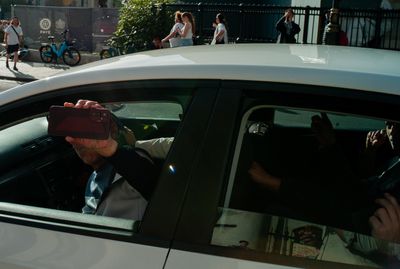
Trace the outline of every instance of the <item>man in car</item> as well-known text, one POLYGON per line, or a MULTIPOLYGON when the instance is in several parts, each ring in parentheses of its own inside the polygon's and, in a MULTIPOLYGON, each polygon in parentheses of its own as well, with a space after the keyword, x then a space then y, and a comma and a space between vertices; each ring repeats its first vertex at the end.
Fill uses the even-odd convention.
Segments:
POLYGON ((278 197, 281 203, 288 206, 293 212, 311 218, 319 217, 314 221, 322 221, 334 226, 343 224, 342 219, 350 219, 350 206, 356 203, 349 204, 349 201, 354 197, 352 191, 355 178, 339 146, 337 144, 332 125, 324 112, 321 116, 317 115, 312 117, 311 128, 318 143, 313 155, 314 156, 307 175, 296 174, 292 176, 285 176, 281 175, 277 176, 271 174, 256 160, 253 161, 248 172, 253 181, 260 184, 268 190, 278 194, 278 197), (343 210, 345 207, 347 211, 343 210))
POLYGON ((333 182, 309 182, 296 179, 278 177, 270 174, 259 164, 254 160, 248 172, 252 179, 271 191, 279 193, 282 199, 294 206, 313 208, 314 204, 319 204, 315 208, 321 209, 314 211, 323 216, 334 218, 345 217, 353 219, 354 227, 368 233, 368 219, 371 226, 372 234, 382 239, 391 237, 387 234, 400 234, 400 231, 395 231, 400 225, 400 219, 391 217, 389 222, 387 216, 397 216, 397 205, 393 202, 398 200, 392 196, 400 197, 400 124, 392 122, 387 122, 385 131, 371 132, 367 135, 366 149, 367 161, 364 167, 377 166, 378 160, 373 155, 377 153, 377 149, 386 143, 390 143, 393 157, 385 161, 383 165, 375 169, 375 175, 363 180, 358 179, 348 166, 344 154, 339 152, 332 126, 328 118, 323 113, 322 117, 318 116, 313 116, 311 126, 317 138, 321 150, 329 150, 329 159, 326 170, 331 174, 326 176, 333 182), (374 204, 376 199, 379 208, 374 204))
MULTIPOLYGON (((76 152, 83 162, 91 166, 94 170, 87 183, 85 194, 85 205, 82 210, 83 213, 100 215, 138 220, 141 220, 149 200, 155 187, 158 176, 158 170, 154 164, 150 154, 155 158, 164 158, 168 152, 174 138, 161 138, 144 141, 135 141, 135 138, 131 130, 124 126, 116 119, 113 120, 110 137, 106 140, 100 140, 66 137, 66 141, 71 143, 76 152), (138 147, 134 147, 136 142, 138 147)), ((78 109, 102 108, 96 101, 80 100, 75 104, 65 102, 64 106, 69 107, 74 107, 78 109)))

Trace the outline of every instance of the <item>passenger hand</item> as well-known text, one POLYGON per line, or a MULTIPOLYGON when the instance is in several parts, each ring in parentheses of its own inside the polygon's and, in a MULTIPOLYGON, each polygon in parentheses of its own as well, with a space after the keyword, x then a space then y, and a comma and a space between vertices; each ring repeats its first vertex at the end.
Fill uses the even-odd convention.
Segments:
POLYGON ((400 243, 400 207, 395 197, 385 192, 385 198, 377 199, 376 202, 383 207, 375 211, 375 213, 370 217, 369 222, 372 228, 371 232, 372 236, 379 239, 393 242, 400 243))
MULTIPOLYGON (((96 152, 100 155, 104 157, 109 157, 113 155, 117 150, 118 144, 110 135, 107 140, 102 140, 82 138, 75 138, 67 136, 66 141, 73 145, 85 147, 92 150, 96 152)), ((103 108, 99 103, 95 101, 85 100, 79 100, 76 104, 65 102, 64 105, 66 107, 73 107, 79 109, 99 108, 103 108)))
POLYGON ((368 132, 366 139, 366 149, 370 150, 371 149, 376 149, 383 145, 387 140, 387 137, 386 132, 383 128, 382 130, 379 130, 368 132))
POLYGON ((253 180, 258 183, 261 184, 271 190, 275 191, 279 191, 281 183, 281 179, 278 178, 271 175, 264 170, 260 164, 254 161, 253 161, 250 168, 248 172, 253 180))
POLYGON ((311 129, 315 135, 318 141, 321 148, 327 147, 336 143, 336 140, 334 131, 331 123, 326 113, 321 113, 321 116, 317 115, 314 115, 311 120, 311 129))

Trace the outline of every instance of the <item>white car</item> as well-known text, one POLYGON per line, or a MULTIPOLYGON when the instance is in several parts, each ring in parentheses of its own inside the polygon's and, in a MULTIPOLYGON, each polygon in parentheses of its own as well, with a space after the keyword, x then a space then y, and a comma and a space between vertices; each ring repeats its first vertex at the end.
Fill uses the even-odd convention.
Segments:
MULTIPOLYGON (((147 268, 151 269, 296 268, 374 268, 396 263, 400 250, 394 242, 379 241, 380 235, 371 238, 368 220, 376 208, 373 200, 397 188, 396 181, 381 185, 365 185, 365 180, 378 172, 374 162, 361 162, 368 132, 395 125, 400 119, 400 53, 392 51, 333 46, 267 44, 247 44, 243 45, 199 46, 157 50, 113 58, 74 68, 64 73, 0 92, 0 268, 80 269, 85 268, 108 269, 147 268), (142 140, 159 137, 174 137, 174 142, 165 160, 159 161, 160 175, 142 220, 82 214, 86 181, 91 172, 81 161, 63 137, 48 136, 46 116, 50 106, 80 100, 96 100, 109 109, 142 140), (367 186, 376 192, 372 194, 361 186, 367 186), (270 179, 279 185, 268 186, 270 179)), ((383 132, 366 143, 370 147, 374 144, 381 165, 392 152, 383 132)), ((386 220, 382 217, 377 220, 384 226, 386 220)))

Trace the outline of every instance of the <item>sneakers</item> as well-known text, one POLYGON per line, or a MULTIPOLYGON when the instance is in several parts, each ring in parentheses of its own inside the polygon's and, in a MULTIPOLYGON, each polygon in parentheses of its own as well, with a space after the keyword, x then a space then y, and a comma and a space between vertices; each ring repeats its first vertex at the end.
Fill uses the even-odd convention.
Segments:
POLYGON ((9 68, 9 64, 10 63, 6 62, 6 68, 9 68))
POLYGON ((15 66, 14 65, 13 70, 18 71, 17 67, 15 66))

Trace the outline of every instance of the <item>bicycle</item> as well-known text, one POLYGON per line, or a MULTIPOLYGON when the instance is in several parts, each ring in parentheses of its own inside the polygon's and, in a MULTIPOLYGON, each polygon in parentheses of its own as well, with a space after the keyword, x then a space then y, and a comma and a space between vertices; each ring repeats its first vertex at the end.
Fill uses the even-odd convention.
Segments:
MULTIPOLYGON (((29 54, 29 50, 27 46, 25 45, 20 48, 19 47, 18 54, 18 60, 22 60, 24 58, 29 54)), ((7 53, 7 51, 5 47, 5 44, 0 44, 0 57, 6 57, 7 53)), ((10 54, 9 57, 9 59, 13 59, 13 54, 10 54)))
POLYGON ((127 54, 134 53, 136 50, 134 46, 133 42, 129 37, 137 32, 135 31, 131 32, 131 34, 125 34, 121 36, 117 37, 118 36, 113 36, 105 42, 109 45, 105 47, 104 46, 100 53, 100 59, 103 59, 117 56, 127 54), (126 46, 119 46, 117 45, 122 43, 126 44, 124 45, 126 46), (125 42, 121 42, 124 41, 125 39, 125 42))
POLYGON ((58 58, 62 57, 64 63, 70 66, 74 66, 78 64, 81 60, 81 56, 78 50, 72 46, 76 41, 69 42, 65 35, 70 31, 68 29, 61 33, 64 39, 59 48, 58 48, 56 43, 54 42, 55 36, 48 36, 48 39, 51 40, 51 44, 49 46, 48 44, 41 46, 39 50, 41 59, 43 62, 48 63, 52 62, 53 58, 56 62, 58 58))

